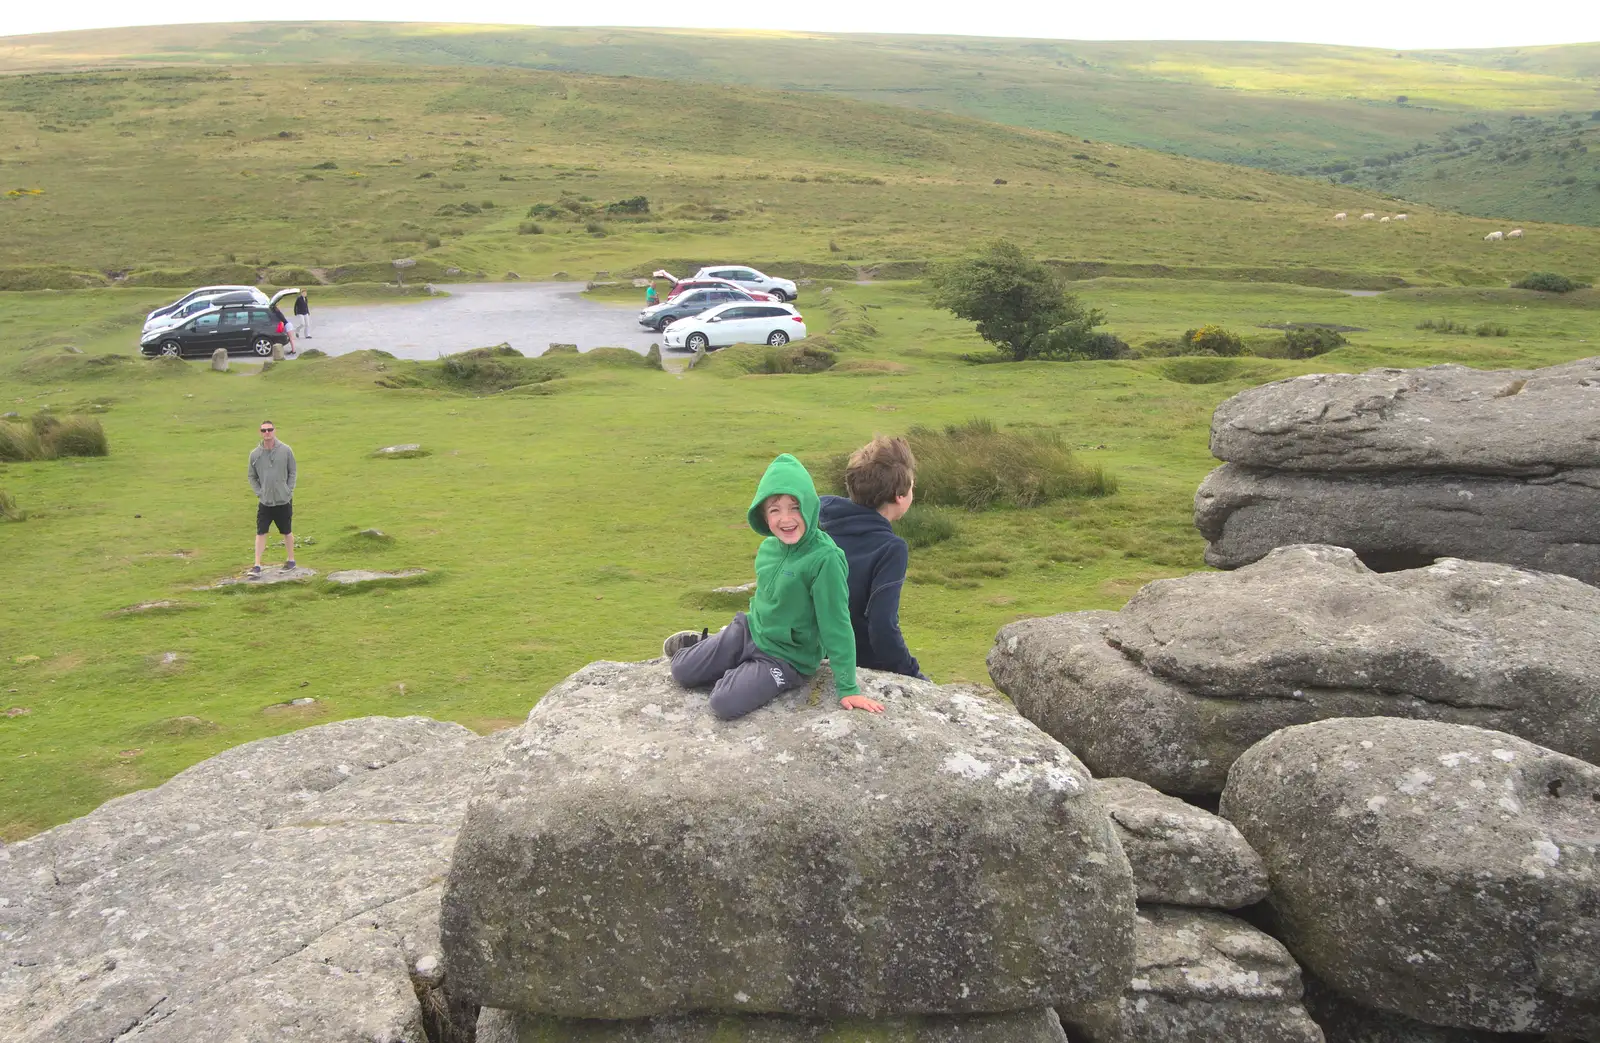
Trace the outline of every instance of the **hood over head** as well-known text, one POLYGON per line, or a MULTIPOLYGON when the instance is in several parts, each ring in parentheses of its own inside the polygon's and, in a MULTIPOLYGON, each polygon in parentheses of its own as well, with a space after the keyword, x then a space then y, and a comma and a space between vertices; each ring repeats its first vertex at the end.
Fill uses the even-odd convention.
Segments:
POLYGON ((859 505, 845 497, 828 495, 821 497, 820 517, 825 529, 831 536, 838 537, 860 536, 869 533, 893 532, 893 526, 877 510, 859 505))
POLYGON ((771 496, 779 494, 793 495, 797 500, 807 529, 799 543, 810 541, 821 531, 818 524, 819 500, 812 477, 802 464, 793 455, 785 453, 776 457, 765 471, 747 515, 751 529, 764 536, 772 535, 766 523, 763 508, 764 501, 771 496))

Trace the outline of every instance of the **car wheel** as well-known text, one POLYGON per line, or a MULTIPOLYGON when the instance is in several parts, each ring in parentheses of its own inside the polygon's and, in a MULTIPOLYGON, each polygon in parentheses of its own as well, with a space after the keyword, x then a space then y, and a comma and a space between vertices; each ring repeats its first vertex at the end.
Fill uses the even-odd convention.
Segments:
POLYGON ((768 344, 775 347, 784 345, 789 342, 789 337, 783 330, 778 330, 772 332, 767 339, 768 344))
POLYGON ((165 340, 160 347, 160 352, 162 356, 181 357, 182 351, 180 342, 176 340, 165 340))
POLYGON ((663 333, 673 320, 669 319, 664 319, 657 322, 653 328, 656 333, 663 333))
POLYGON ((790 298, 783 290, 776 288, 765 291, 780 303, 786 303, 790 298))
POLYGON ((709 349, 709 338, 703 333, 696 332, 689 335, 686 340, 685 345, 691 351, 697 351, 709 349))
POLYGON ((269 339, 265 337, 257 337, 253 343, 253 351, 259 356, 266 357, 272 355, 273 351, 273 342, 269 339))

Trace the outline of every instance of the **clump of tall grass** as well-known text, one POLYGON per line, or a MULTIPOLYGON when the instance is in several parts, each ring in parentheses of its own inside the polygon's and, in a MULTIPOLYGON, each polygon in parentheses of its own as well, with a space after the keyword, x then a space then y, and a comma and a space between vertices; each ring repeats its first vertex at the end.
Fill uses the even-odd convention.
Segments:
POLYGON ((4 490, 0 488, 0 521, 13 522, 19 522, 25 520, 27 516, 27 512, 19 507, 14 497, 4 490))
POLYGON ((959 533, 959 527, 953 517, 943 509, 916 504, 892 526, 894 530, 913 549, 929 546, 955 538, 959 533))
POLYGON ((51 459, 70 456, 108 456, 108 443, 100 422, 94 418, 79 416, 56 417, 47 413, 39 413, 27 421, 0 421, 0 460, 16 462, 51 459))
MULTIPOLYGON (((989 419, 979 418, 937 429, 921 426, 911 428, 905 435, 917 460, 915 500, 925 507, 958 507, 975 511, 995 507, 1032 508, 1053 500, 1078 496, 1103 496, 1116 492, 1116 479, 1098 466, 1080 462, 1057 433, 1002 431, 989 419)), ((828 461, 824 473, 826 484, 842 494, 848 454, 838 454, 828 461)))

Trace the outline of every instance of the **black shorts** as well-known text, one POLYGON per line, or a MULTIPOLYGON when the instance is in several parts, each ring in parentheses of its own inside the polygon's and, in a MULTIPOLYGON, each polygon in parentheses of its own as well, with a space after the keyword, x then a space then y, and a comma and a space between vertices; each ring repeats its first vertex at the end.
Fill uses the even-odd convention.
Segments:
POLYGON ((291 503, 272 506, 258 503, 257 518, 257 535, 266 535, 271 525, 276 524, 280 534, 286 535, 292 533, 292 518, 293 508, 291 503))

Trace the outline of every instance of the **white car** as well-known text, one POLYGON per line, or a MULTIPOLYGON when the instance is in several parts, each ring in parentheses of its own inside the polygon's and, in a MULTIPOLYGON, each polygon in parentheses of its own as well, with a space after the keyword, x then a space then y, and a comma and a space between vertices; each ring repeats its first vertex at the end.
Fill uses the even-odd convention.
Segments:
POLYGON ((183 325, 190 319, 203 312, 220 306, 247 304, 274 306, 287 297, 298 296, 301 291, 297 288, 282 290, 276 293, 269 299, 264 292, 253 287, 219 293, 195 296, 185 304, 166 314, 147 320, 141 332, 141 340, 183 325))
POLYGON ((797 299, 797 287, 793 281, 768 276, 752 268, 743 266, 725 265, 702 268, 691 278, 695 280, 712 279, 727 280, 747 290, 766 292, 782 302, 797 299))
POLYGON ((264 305, 269 299, 257 287, 242 285, 215 285, 198 288, 176 301, 154 310, 147 315, 145 325, 147 329, 154 321, 181 309, 202 297, 215 297, 234 292, 251 293, 264 305))
POLYGON ((774 303, 746 302, 734 302, 717 306, 699 315, 674 321, 664 331, 664 346, 692 351, 713 349, 741 343, 764 343, 777 346, 805 338, 807 333, 803 318, 793 306, 774 303))

